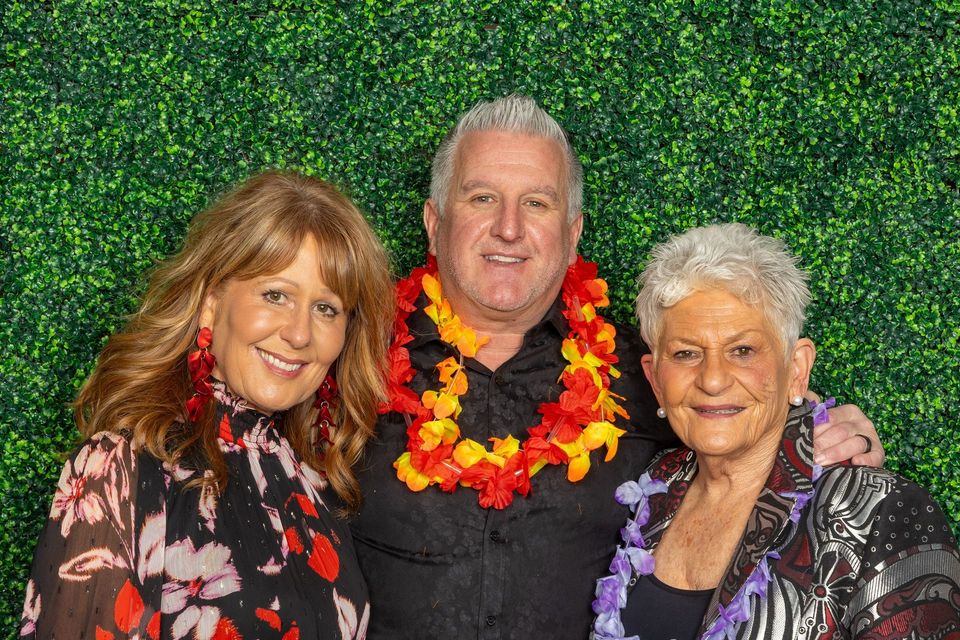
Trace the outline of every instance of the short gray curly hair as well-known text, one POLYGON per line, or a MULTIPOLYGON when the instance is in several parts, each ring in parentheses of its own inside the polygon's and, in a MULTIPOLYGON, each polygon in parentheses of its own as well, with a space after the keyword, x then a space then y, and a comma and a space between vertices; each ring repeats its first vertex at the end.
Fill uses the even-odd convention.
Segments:
POLYGON ((656 352, 663 327, 663 311, 679 302, 695 291, 704 288, 718 288, 729 292, 748 304, 759 307, 773 327, 779 331, 784 350, 788 351, 800 336, 810 295, 807 283, 810 276, 797 266, 798 260, 780 239, 762 235, 750 227, 740 223, 722 223, 691 229, 655 246, 650 260, 637 281, 641 288, 636 300, 636 314, 643 338, 651 349, 656 352))
POLYGON ((430 195, 436 206, 440 217, 444 215, 450 188, 453 179, 457 147, 467 133, 475 131, 499 131, 525 134, 557 141, 565 156, 567 186, 567 221, 571 223, 582 208, 583 173, 581 164, 564 129, 530 97, 518 94, 511 94, 488 102, 484 101, 479 102, 460 118, 456 124, 447 134, 439 146, 432 163, 430 195))

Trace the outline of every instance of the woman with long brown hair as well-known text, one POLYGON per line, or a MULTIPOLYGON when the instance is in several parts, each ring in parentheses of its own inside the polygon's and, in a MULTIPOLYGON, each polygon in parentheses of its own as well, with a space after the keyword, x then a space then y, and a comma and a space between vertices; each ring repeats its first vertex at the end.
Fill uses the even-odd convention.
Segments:
POLYGON ((369 606, 348 530, 335 512, 356 508, 360 495, 352 469, 372 431, 377 403, 383 399, 383 371, 393 298, 386 256, 374 233, 352 202, 324 181, 288 172, 268 172, 250 179, 193 220, 182 250, 155 269, 140 307, 122 331, 111 338, 76 401, 76 422, 86 441, 66 463, 37 552, 27 592, 21 635, 32 638, 359 638, 365 635, 369 606))

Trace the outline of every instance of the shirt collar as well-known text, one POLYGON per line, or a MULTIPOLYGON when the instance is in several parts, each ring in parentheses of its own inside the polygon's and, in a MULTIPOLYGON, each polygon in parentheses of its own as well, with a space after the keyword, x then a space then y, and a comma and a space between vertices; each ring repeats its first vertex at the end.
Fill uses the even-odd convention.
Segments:
POLYGON ((227 451, 252 448, 258 449, 264 453, 272 453, 279 447, 280 435, 275 425, 281 414, 266 415, 254 408, 243 398, 232 394, 223 382, 211 377, 211 381, 216 408, 215 420, 218 427, 218 439, 222 450, 227 451))

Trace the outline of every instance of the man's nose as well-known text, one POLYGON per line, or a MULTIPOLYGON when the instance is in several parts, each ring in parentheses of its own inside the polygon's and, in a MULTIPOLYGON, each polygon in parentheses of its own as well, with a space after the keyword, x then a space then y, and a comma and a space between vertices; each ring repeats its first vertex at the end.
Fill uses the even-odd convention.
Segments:
POLYGON ((523 213, 518 202, 511 201, 504 201, 498 211, 496 220, 491 230, 491 234, 506 241, 511 242, 521 239, 524 233, 524 226, 523 213))

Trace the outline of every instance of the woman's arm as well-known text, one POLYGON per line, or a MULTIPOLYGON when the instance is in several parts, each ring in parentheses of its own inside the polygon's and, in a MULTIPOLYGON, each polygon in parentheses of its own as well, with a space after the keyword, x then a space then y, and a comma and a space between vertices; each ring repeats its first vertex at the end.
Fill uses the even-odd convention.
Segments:
POLYGON ((66 463, 57 486, 50 514, 39 541, 28 585, 20 633, 24 638, 121 638, 139 634, 145 637, 148 625, 158 625, 165 530, 161 498, 159 511, 145 517, 143 511, 138 512, 137 495, 143 489, 162 494, 162 476, 156 474, 160 482, 142 488, 137 459, 126 439, 116 434, 99 433, 83 445, 66 463))

